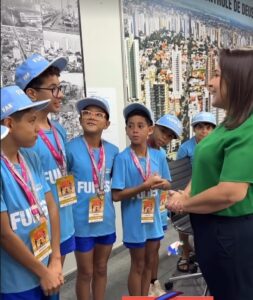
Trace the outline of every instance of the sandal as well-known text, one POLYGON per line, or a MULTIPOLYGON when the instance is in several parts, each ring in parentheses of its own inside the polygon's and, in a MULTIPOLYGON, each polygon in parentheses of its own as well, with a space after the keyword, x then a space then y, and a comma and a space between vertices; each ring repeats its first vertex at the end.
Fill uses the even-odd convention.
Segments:
POLYGON ((177 262, 177 270, 181 272, 188 273, 190 268, 190 263, 189 259, 185 259, 187 258, 180 257, 178 261, 177 262))
POLYGON ((192 252, 192 250, 189 254, 189 263, 194 264, 196 261, 197 263, 196 256, 195 252, 192 252))

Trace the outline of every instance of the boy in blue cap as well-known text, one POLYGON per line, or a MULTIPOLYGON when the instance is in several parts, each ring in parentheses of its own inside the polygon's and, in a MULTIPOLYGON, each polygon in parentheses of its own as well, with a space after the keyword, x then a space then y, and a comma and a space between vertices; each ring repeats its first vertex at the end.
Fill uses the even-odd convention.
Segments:
MULTIPOLYGON (((193 161, 195 148, 198 143, 209 134, 211 133, 216 126, 216 121, 215 117, 212 113, 203 111, 196 114, 192 119, 191 125, 195 134, 192 138, 181 144, 177 153, 177 159, 181 159, 186 157, 190 158, 191 162, 193 161)), ((182 253, 177 263, 177 267, 178 271, 184 272, 188 272, 195 269, 195 255, 190 244, 188 235, 183 233, 179 233, 180 240, 183 242, 182 249, 182 253)))
POLYGON ((76 248, 75 253, 77 264, 77 274, 76 291, 78 300, 90 299, 92 285, 92 291, 93 299, 104 299, 107 279, 107 263, 114 243, 116 239, 115 228, 115 212, 111 194, 111 177, 115 155, 118 153, 118 148, 114 145, 106 141, 101 138, 103 132, 110 124, 109 118, 110 112, 108 103, 105 99, 98 97, 90 97, 78 101, 76 106, 77 110, 80 115, 80 122, 83 129, 83 135, 73 139, 66 145, 69 171, 74 175, 77 193, 77 202, 73 207, 76 248))
POLYGON ((45 299, 45 295, 51 295, 57 292, 63 280, 59 246, 59 219, 58 212, 51 193, 43 175, 39 159, 36 154, 22 148, 31 147, 36 142, 38 131, 36 120, 36 110, 45 108, 48 104, 49 100, 33 103, 18 86, 9 86, 1 89, 1 124, 9 128, 9 134, 1 143, 1 249, 1 291, 0 298, 4 300, 23 299, 32 299, 36 300, 45 299))
POLYGON ((36 144, 31 149, 36 152, 40 158, 46 179, 50 187, 59 210, 60 220, 61 238, 60 242, 61 260, 63 265, 66 254, 74 251, 75 247, 74 230, 74 226, 72 210, 72 204, 76 202, 75 190, 73 177, 67 174, 65 147, 66 139, 66 132, 58 122, 50 121, 48 117, 50 113, 58 113, 61 107, 61 103, 64 96, 63 91, 63 87, 60 83, 59 79, 60 73, 67 65, 67 61, 64 57, 60 57, 50 62, 39 54, 33 54, 24 61, 16 70, 16 82, 19 87, 25 91, 32 101, 37 101, 43 99, 50 99, 50 103, 45 109, 41 110, 37 113, 37 117, 40 130, 36 144))
MULTIPOLYGON (((171 114, 166 114, 157 120, 155 124, 153 133, 149 136, 148 143, 150 147, 160 150, 164 152, 163 147, 167 146, 173 139, 179 139, 182 133, 182 124, 177 117, 171 114)), ((156 258, 155 256, 154 261, 154 265, 152 269, 151 281, 149 291, 149 296, 160 296, 166 293, 161 287, 159 280, 157 279, 158 275, 159 255, 160 242, 158 245, 156 258)), ((160 197, 160 209, 162 221, 163 229, 165 231, 167 230, 168 220, 168 213, 166 207, 167 197, 168 199, 167 191, 162 191, 160 197)))
POLYGON ((121 201, 122 220, 123 228, 123 241, 125 245, 129 249, 131 257, 131 266, 128 278, 128 289, 131 296, 135 295, 139 296, 148 294, 151 277, 151 273, 159 242, 164 236, 160 211, 160 200, 159 189, 166 190, 170 187, 169 181, 170 177, 165 154, 158 150, 148 147, 147 140, 149 136, 153 131, 153 120, 151 111, 143 105, 138 103, 134 103, 125 107, 123 112, 126 123, 126 132, 131 142, 130 148, 128 147, 116 157, 113 170, 112 189, 113 201, 121 201))
POLYGON ((193 130, 195 134, 192 138, 181 144, 177 153, 177 159, 181 159, 185 157, 189 157, 192 161, 193 160, 194 152, 196 145, 213 130, 216 126, 216 121, 215 117, 212 113, 203 111, 194 116, 191 123, 193 130))

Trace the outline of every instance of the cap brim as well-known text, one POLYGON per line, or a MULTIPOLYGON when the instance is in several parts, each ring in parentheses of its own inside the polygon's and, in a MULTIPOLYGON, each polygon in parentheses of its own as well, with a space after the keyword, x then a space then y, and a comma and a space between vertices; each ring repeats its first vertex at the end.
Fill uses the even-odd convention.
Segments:
MULTIPOLYGON (((51 66, 57 67, 60 71, 60 72, 65 69, 66 66, 68 62, 66 58, 64 57, 59 57, 49 62, 49 64, 38 73, 36 75, 34 78, 38 77, 41 74, 51 66)), ((28 86, 28 83, 27 84, 28 86)))
POLYGON ((9 128, 6 127, 1 125, 1 140, 5 138, 8 134, 9 132, 9 128))
POLYGON ((42 110, 48 106, 50 101, 51 101, 49 98, 48 100, 38 101, 36 101, 32 103, 31 104, 21 108, 18 110, 16 111, 22 111, 27 109, 31 109, 32 108, 36 110, 42 110))
POLYGON ((174 129, 167 125, 163 123, 161 123, 158 121, 154 124, 157 125, 158 125, 166 128, 173 132, 176 137, 176 138, 180 138, 180 137, 174 130, 174 129))
POLYGON ((153 118, 150 111, 143 105, 138 103, 132 103, 134 104, 130 104, 124 108, 123 113, 124 118, 127 119, 127 116, 132 112, 138 110, 144 112, 149 118, 151 122, 152 120, 152 124, 154 123, 153 118))
POLYGON ((212 125, 216 127, 217 126, 216 123, 209 121, 203 120, 199 120, 201 121, 192 122, 191 125, 194 126, 197 124, 202 123, 207 123, 212 125))
POLYGON ((76 104, 76 108, 79 113, 87 107, 90 106, 96 106, 102 108, 109 116, 109 112, 108 109, 105 104, 95 98, 84 98, 86 99, 79 100, 76 104))

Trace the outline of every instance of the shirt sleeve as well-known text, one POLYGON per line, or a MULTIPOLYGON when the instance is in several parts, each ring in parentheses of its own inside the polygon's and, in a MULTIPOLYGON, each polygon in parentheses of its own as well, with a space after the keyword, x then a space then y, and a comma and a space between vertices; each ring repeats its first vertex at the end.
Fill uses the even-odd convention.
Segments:
POLYGON ((121 190, 125 189, 126 183, 126 170, 124 160, 122 156, 123 155, 118 154, 115 159, 114 162, 113 166, 112 183, 112 189, 116 189, 121 190))
POLYGON ((224 159, 221 173, 220 177, 220 181, 241 182, 253 183, 253 174, 252 170, 253 162, 253 131, 245 132, 245 134, 232 138, 227 145, 224 150, 224 159))
POLYGON ((166 180, 171 181, 171 177, 169 167, 167 162, 165 153, 161 151, 161 157, 162 173, 162 178, 164 179, 168 179, 166 180))
POLYGON ((0 212, 4 212, 7 211, 7 207, 2 194, 1 195, 1 201, 0 210, 1 208, 0 212))
POLYGON ((66 153, 67 165, 67 169, 68 173, 71 173, 72 165, 72 157, 70 149, 70 143, 67 143, 65 147, 66 153))
POLYGON ((181 159, 186 157, 187 156, 187 152, 185 148, 181 146, 180 146, 178 150, 176 159, 181 159))

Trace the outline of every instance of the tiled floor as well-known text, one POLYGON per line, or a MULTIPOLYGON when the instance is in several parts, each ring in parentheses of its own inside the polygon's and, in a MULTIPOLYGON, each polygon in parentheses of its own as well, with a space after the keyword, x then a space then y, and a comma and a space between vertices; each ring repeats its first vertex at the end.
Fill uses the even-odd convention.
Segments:
MULTIPOLYGON (((117 253, 113 253, 109 261, 108 270, 108 281, 105 300, 121 300, 121 295, 128 295, 127 286, 127 279, 130 263, 130 259, 129 254, 127 248, 117 253)), ((167 256, 167 249, 168 245, 178 240, 178 236, 176 231, 171 227, 167 232, 161 244, 160 253, 159 279, 162 285, 167 282, 170 277, 174 275, 184 275, 181 273, 179 274, 176 270, 176 264, 178 257, 176 256, 167 256)), ((202 277, 197 279, 193 279, 181 280, 174 283, 173 289, 178 290, 184 292, 184 295, 202 295, 205 286, 202 277)), ((75 274, 72 274, 72 279, 68 280, 65 284, 61 291, 61 300, 72 300, 76 299, 75 292, 75 274)))

